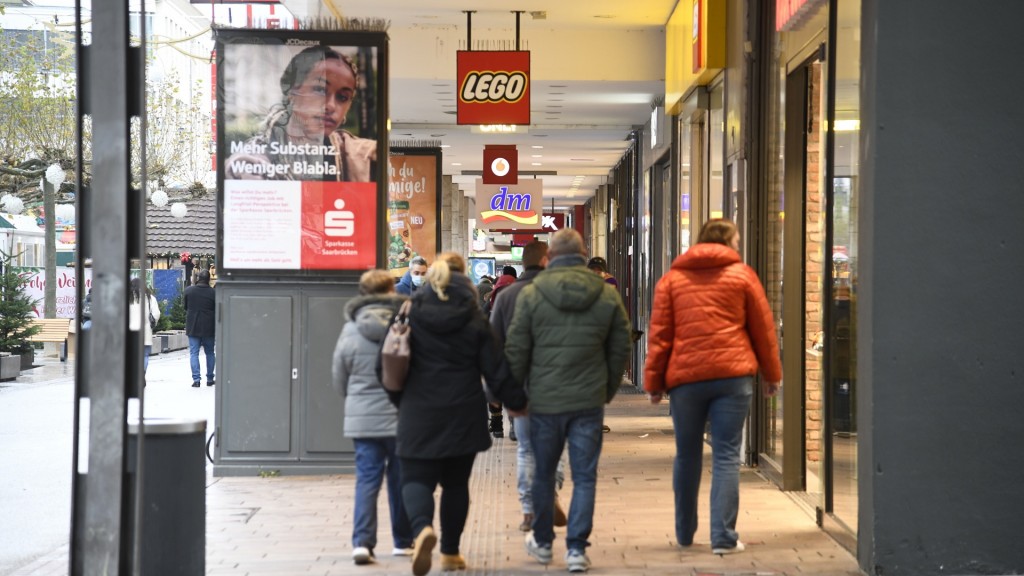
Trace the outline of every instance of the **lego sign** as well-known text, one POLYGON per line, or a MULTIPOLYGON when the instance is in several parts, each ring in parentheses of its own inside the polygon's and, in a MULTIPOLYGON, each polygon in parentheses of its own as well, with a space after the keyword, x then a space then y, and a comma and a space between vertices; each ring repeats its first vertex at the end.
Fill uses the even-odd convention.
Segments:
POLYGON ((477 228, 488 230, 506 229, 516 227, 527 229, 538 228, 542 223, 543 184, 541 179, 522 180, 516 185, 492 185, 484 184, 482 179, 476 179, 476 204, 478 208, 477 228))
POLYGON ((530 51, 457 51, 457 83, 459 87, 457 102, 457 120, 459 125, 484 124, 530 125, 530 51))

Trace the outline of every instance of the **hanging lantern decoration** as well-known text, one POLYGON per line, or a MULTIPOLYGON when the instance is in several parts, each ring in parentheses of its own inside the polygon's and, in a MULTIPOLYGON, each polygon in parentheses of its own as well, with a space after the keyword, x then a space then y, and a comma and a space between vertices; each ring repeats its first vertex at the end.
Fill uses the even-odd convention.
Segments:
POLYGON ((9 194, 0 198, 0 207, 6 212, 12 214, 21 214, 24 209, 24 202, 19 198, 9 194))
POLYGON ((184 218, 187 214, 187 209, 186 204, 180 202, 176 202, 171 205, 170 211, 172 216, 176 218, 184 218))
POLYGON ((48 167, 45 173, 46 180, 51 183, 57 190, 65 180, 66 176, 64 169, 60 165, 55 163, 48 167))
POLYGON ((57 204, 55 208, 55 213, 58 220, 63 220, 66 225, 75 225, 75 206, 71 204, 57 204))
POLYGON ((162 190, 157 190, 150 195, 150 200, 153 205, 157 207, 162 207, 167 205, 169 198, 166 192, 162 190))

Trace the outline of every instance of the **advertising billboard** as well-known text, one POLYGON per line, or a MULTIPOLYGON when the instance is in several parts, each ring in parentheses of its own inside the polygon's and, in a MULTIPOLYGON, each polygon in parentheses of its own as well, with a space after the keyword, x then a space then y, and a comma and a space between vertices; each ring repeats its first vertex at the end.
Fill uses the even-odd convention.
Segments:
POLYGON ((219 271, 229 277, 235 274, 299 273, 359 271, 379 266, 383 258, 382 228, 385 163, 377 161, 386 155, 386 35, 382 33, 223 29, 216 32, 217 80, 217 136, 219 227, 219 271))
POLYGON ((433 261, 440 245, 440 196, 442 174, 441 163, 442 156, 440 148, 405 148, 395 147, 390 150, 388 174, 387 223, 387 268, 396 275, 403 275, 408 268, 410 260, 417 256, 424 256, 428 262, 433 261))

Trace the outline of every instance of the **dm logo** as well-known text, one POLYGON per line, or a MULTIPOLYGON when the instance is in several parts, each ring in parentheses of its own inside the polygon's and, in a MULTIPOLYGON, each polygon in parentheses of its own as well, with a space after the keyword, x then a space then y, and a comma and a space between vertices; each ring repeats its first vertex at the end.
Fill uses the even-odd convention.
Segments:
POLYGON ((487 224, 498 221, 508 221, 520 224, 537 224, 540 220, 538 213, 530 208, 531 202, 531 194, 509 193, 509 186, 501 186, 498 193, 491 198, 489 210, 480 212, 482 221, 487 224))

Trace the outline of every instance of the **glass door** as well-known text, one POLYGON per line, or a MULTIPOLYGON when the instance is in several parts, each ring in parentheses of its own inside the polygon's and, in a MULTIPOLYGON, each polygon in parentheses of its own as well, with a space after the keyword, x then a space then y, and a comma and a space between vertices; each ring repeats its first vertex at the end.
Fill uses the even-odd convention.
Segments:
POLYGON ((858 529, 857 444, 856 405, 857 388, 856 321, 858 254, 859 164, 860 15, 861 0, 838 0, 836 14, 833 20, 834 65, 833 108, 831 115, 832 132, 831 197, 829 215, 831 230, 831 290, 828 298, 829 312, 829 336, 826 348, 828 355, 830 421, 827 447, 829 452, 829 476, 826 509, 854 538, 858 529))

